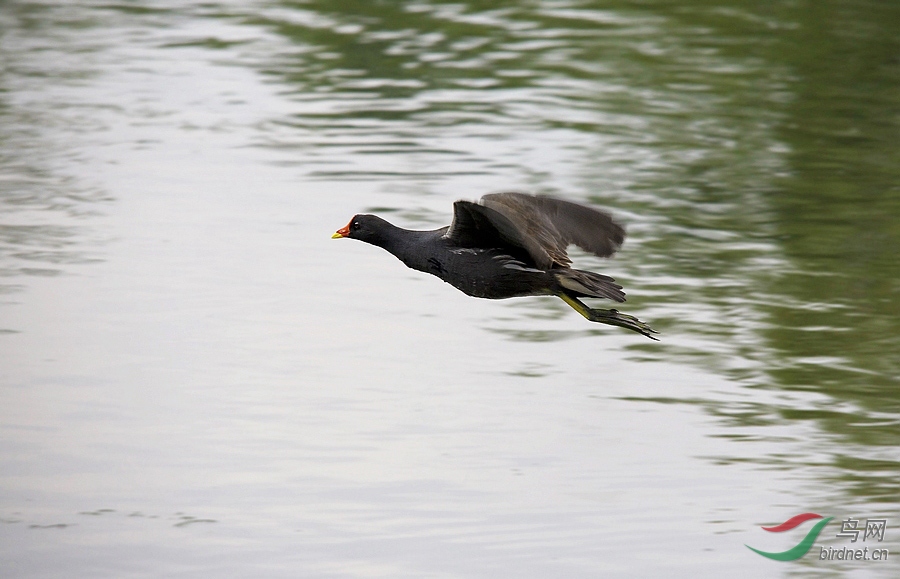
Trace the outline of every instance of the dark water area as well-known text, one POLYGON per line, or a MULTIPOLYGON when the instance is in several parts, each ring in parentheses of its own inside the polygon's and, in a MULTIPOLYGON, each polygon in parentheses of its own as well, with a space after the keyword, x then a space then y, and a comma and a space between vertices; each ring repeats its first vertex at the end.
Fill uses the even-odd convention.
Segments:
POLYGON ((820 549, 865 546, 900 553, 900 259, 900 3, 858 1, 761 3, 655 2, 350 2, 64 3, 23 1, 0 4, 0 562, 15 577, 204 575, 293 577, 700 576, 896 576, 896 559, 857 561, 820 560, 820 549), (510 189, 555 195, 609 209, 628 229, 626 244, 611 261, 572 251, 577 266, 613 275, 629 293, 623 309, 661 330, 661 343, 586 322, 557 299, 535 298, 494 302, 469 298, 366 245, 329 239, 355 212, 374 212, 406 228, 433 228, 449 223, 452 201, 510 189), (799 542, 810 526, 780 535, 759 531, 805 511, 833 517, 806 556, 789 564, 769 561, 743 546, 783 552, 799 542), (884 538, 855 544, 837 534, 846 518, 887 520, 884 538))

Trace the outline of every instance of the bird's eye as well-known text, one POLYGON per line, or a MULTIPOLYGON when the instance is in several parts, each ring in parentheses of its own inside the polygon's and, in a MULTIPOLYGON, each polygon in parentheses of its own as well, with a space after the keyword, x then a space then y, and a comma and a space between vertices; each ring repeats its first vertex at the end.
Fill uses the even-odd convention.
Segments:
POLYGON ((354 230, 359 229, 360 226, 358 221, 353 221, 351 225, 351 229, 354 230))

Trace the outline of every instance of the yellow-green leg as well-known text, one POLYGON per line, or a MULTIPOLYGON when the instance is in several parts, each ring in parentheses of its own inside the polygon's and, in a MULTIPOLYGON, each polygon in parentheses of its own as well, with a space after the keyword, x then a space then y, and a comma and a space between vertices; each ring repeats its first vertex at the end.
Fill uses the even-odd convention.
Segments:
POLYGON ((566 293, 559 293, 559 297, 566 303, 589 321, 612 325, 628 329, 646 336, 654 340, 659 340, 651 334, 658 333, 647 324, 635 317, 622 313, 615 309, 598 309, 590 308, 585 304, 573 296, 566 293))

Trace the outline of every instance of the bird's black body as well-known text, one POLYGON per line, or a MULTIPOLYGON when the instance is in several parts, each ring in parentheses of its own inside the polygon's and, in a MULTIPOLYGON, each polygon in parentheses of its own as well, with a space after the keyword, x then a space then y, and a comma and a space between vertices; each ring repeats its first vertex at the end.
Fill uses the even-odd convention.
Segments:
POLYGON ((381 247, 393 254, 410 268, 434 275, 473 297, 496 299, 534 295, 551 294, 552 276, 546 271, 536 269, 512 255, 519 252, 503 247, 503 243, 496 243, 494 247, 463 247, 446 236, 448 227, 430 231, 412 231, 398 228, 375 215, 356 215, 350 225, 350 237, 381 247))
POLYGON ((624 231, 608 214, 577 204, 549 197, 539 197, 513 192, 485 195, 479 203, 458 200, 454 205, 454 218, 450 226, 430 231, 413 231, 400 228, 374 215, 356 215, 347 226, 336 233, 333 237, 350 237, 384 248, 413 269, 435 275, 470 296, 493 299, 540 295, 557 295, 589 320, 624 327, 651 337, 652 329, 635 318, 614 310, 592 310, 579 301, 578 297, 598 297, 623 302, 625 297, 621 287, 608 276, 571 268, 566 249, 571 242, 601 257, 611 256, 624 240, 624 231))

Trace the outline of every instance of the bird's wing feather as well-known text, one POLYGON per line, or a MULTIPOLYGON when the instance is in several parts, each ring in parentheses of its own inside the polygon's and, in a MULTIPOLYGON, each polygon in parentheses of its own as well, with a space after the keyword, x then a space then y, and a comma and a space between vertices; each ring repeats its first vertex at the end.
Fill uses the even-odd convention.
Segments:
POLYGON ((498 234, 488 219, 483 216, 475 203, 460 200, 454 203, 454 215, 451 223, 444 236, 444 237, 460 247, 481 247, 498 238, 498 234))
POLYGON ((482 204, 500 214, 520 232, 519 237, 525 240, 527 244, 521 246, 528 250, 540 266, 548 268, 553 264, 565 267, 571 263, 566 251, 569 244, 574 244, 600 257, 610 257, 624 242, 625 230, 608 214, 586 206, 546 196, 534 196, 516 192, 506 192, 484 195, 481 200, 482 204), (552 263, 548 264, 542 263, 547 255, 552 263))
POLYGON ((444 237, 460 247, 475 247, 514 248, 524 258, 526 254, 531 256, 539 267, 547 269, 552 265, 552 260, 539 244, 525 235, 523 230, 503 213, 487 206, 468 201, 461 200, 454 203, 454 217, 444 237))

